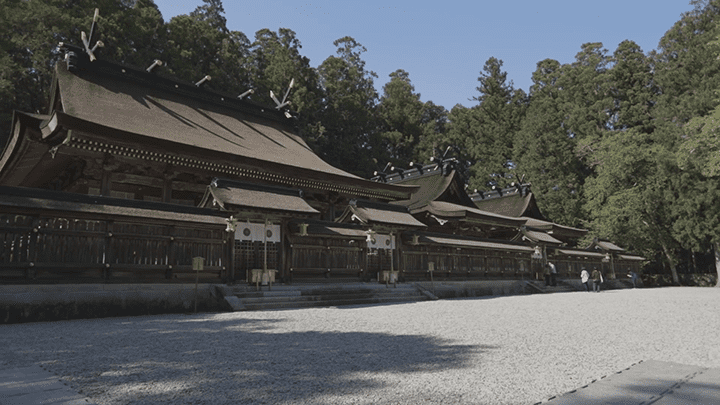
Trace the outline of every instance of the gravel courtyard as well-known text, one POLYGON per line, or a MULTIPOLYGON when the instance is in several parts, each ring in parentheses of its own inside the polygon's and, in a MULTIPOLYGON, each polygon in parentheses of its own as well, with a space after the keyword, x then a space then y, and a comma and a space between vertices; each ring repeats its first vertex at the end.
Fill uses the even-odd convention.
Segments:
POLYGON ((531 404, 566 392, 644 360, 654 359, 720 369, 720 288, 673 288, 606 291, 598 294, 584 292, 451 300, 378 306, 325 308, 220 314, 171 315, 68 321, 0 326, 0 366, 41 365, 99 404, 480 404, 531 404))

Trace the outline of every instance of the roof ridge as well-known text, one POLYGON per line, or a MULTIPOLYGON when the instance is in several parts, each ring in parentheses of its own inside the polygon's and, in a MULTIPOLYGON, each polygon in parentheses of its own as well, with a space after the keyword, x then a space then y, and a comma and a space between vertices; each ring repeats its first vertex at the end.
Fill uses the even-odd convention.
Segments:
MULTIPOLYGON (((138 84, 144 87, 158 89, 220 106, 274 120, 286 124, 288 120, 283 112, 277 110, 273 107, 260 104, 251 100, 239 99, 234 95, 200 86, 173 78, 166 75, 148 71, 137 67, 117 62, 100 59, 91 62, 88 56, 82 48, 68 44, 62 44, 60 49, 65 51, 65 61, 68 72, 75 74, 86 72, 108 75, 138 84)), ((288 112, 293 118, 297 118, 297 113, 288 112)), ((293 126, 296 120, 292 120, 293 126)))

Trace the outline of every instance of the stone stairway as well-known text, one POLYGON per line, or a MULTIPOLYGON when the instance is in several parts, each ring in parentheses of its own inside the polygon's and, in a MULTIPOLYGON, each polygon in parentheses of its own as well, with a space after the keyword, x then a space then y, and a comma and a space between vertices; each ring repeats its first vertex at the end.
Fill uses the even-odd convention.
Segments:
POLYGON ((616 279, 612 280, 607 280, 601 285, 601 289, 607 290, 620 289, 632 289, 633 287, 632 282, 628 279, 616 279))
POLYGON ((429 300, 430 299, 413 285, 399 284, 395 287, 368 283, 358 283, 354 284, 338 286, 322 285, 273 285, 270 290, 267 286, 263 286, 258 292, 254 286, 226 286, 218 287, 219 291, 234 311, 246 311, 338 306, 399 303, 429 300))
MULTIPOLYGON (((556 287, 546 286, 543 281, 526 281, 526 285, 530 287, 525 290, 531 293, 546 293, 561 292, 586 291, 585 288, 579 279, 565 279, 563 280, 558 280, 556 287)), ((601 291, 621 289, 629 289, 633 288, 632 283, 629 279, 605 279, 601 286, 601 291)), ((590 290, 592 291, 592 280, 589 283, 590 290)))
POLYGON ((528 292, 533 293, 550 293, 565 292, 569 292, 582 291, 572 284, 563 280, 557 280, 557 286, 546 286, 544 281, 529 280, 525 282, 528 287, 528 292))

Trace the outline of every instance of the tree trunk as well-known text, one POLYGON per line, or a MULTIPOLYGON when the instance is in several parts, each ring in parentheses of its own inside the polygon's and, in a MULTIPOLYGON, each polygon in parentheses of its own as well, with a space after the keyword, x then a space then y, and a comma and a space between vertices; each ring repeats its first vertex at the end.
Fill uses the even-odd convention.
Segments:
POLYGON ((720 242, 718 242, 713 245, 714 248, 715 266, 717 274, 717 278, 716 287, 720 287, 720 242))
POLYGON ((674 285, 680 285, 679 279, 674 260, 670 252, 665 243, 662 243, 661 245, 668 261, 672 276, 674 285))

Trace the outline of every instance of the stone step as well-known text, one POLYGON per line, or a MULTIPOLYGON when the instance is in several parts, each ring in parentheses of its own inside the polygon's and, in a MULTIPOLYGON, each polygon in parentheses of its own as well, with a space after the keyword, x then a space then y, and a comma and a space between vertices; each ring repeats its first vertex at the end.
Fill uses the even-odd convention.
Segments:
POLYGON ((224 287, 221 292, 234 311, 299 308, 348 305, 360 305, 390 303, 422 301, 427 300, 427 296, 418 291, 416 287, 408 284, 387 285, 369 283, 361 285, 317 285, 313 284, 299 285, 274 285, 270 291, 269 286, 264 286, 262 290, 257 290, 252 286, 242 286, 224 287))
POLYGON ((244 304, 244 310, 267 310, 297 308, 326 307, 357 305, 385 304, 424 301, 428 299, 424 296, 416 297, 375 297, 348 299, 322 300, 285 301, 267 302, 248 304, 244 304))
POLYGON ((356 283, 361 282, 361 279, 357 277, 334 277, 332 276, 328 278, 320 277, 307 278, 301 277, 296 277, 292 279, 292 285, 313 284, 323 284, 327 285, 349 283, 356 283))
POLYGON ((285 296, 314 295, 326 295, 349 294, 396 294, 413 293, 418 290, 412 286, 397 288, 356 288, 334 289, 287 289, 279 290, 275 289, 271 290, 251 291, 226 291, 225 295, 234 295, 240 297, 262 297, 285 296))
POLYGON ((244 298, 238 297, 243 304, 249 304, 266 302, 270 303, 275 302, 291 302, 314 301, 354 300, 373 299, 371 298, 384 299, 388 298, 395 299, 411 299, 425 297, 425 296, 417 292, 412 294, 408 293, 398 294, 345 294, 323 295, 313 295, 291 296, 281 297, 283 296, 244 298))
POLYGON ((400 288, 354 288, 311 289, 301 290, 273 291, 239 292, 232 296, 226 296, 226 300, 230 303, 234 310, 253 310, 314 307, 348 305, 362 305, 384 303, 410 302, 427 300, 427 297, 418 291, 412 286, 405 286, 400 288))
POLYGON ((568 292, 572 292, 579 291, 576 287, 561 280, 558 280, 557 286, 546 286, 544 282, 540 281, 531 280, 526 283, 536 291, 542 293, 551 293, 568 292))

